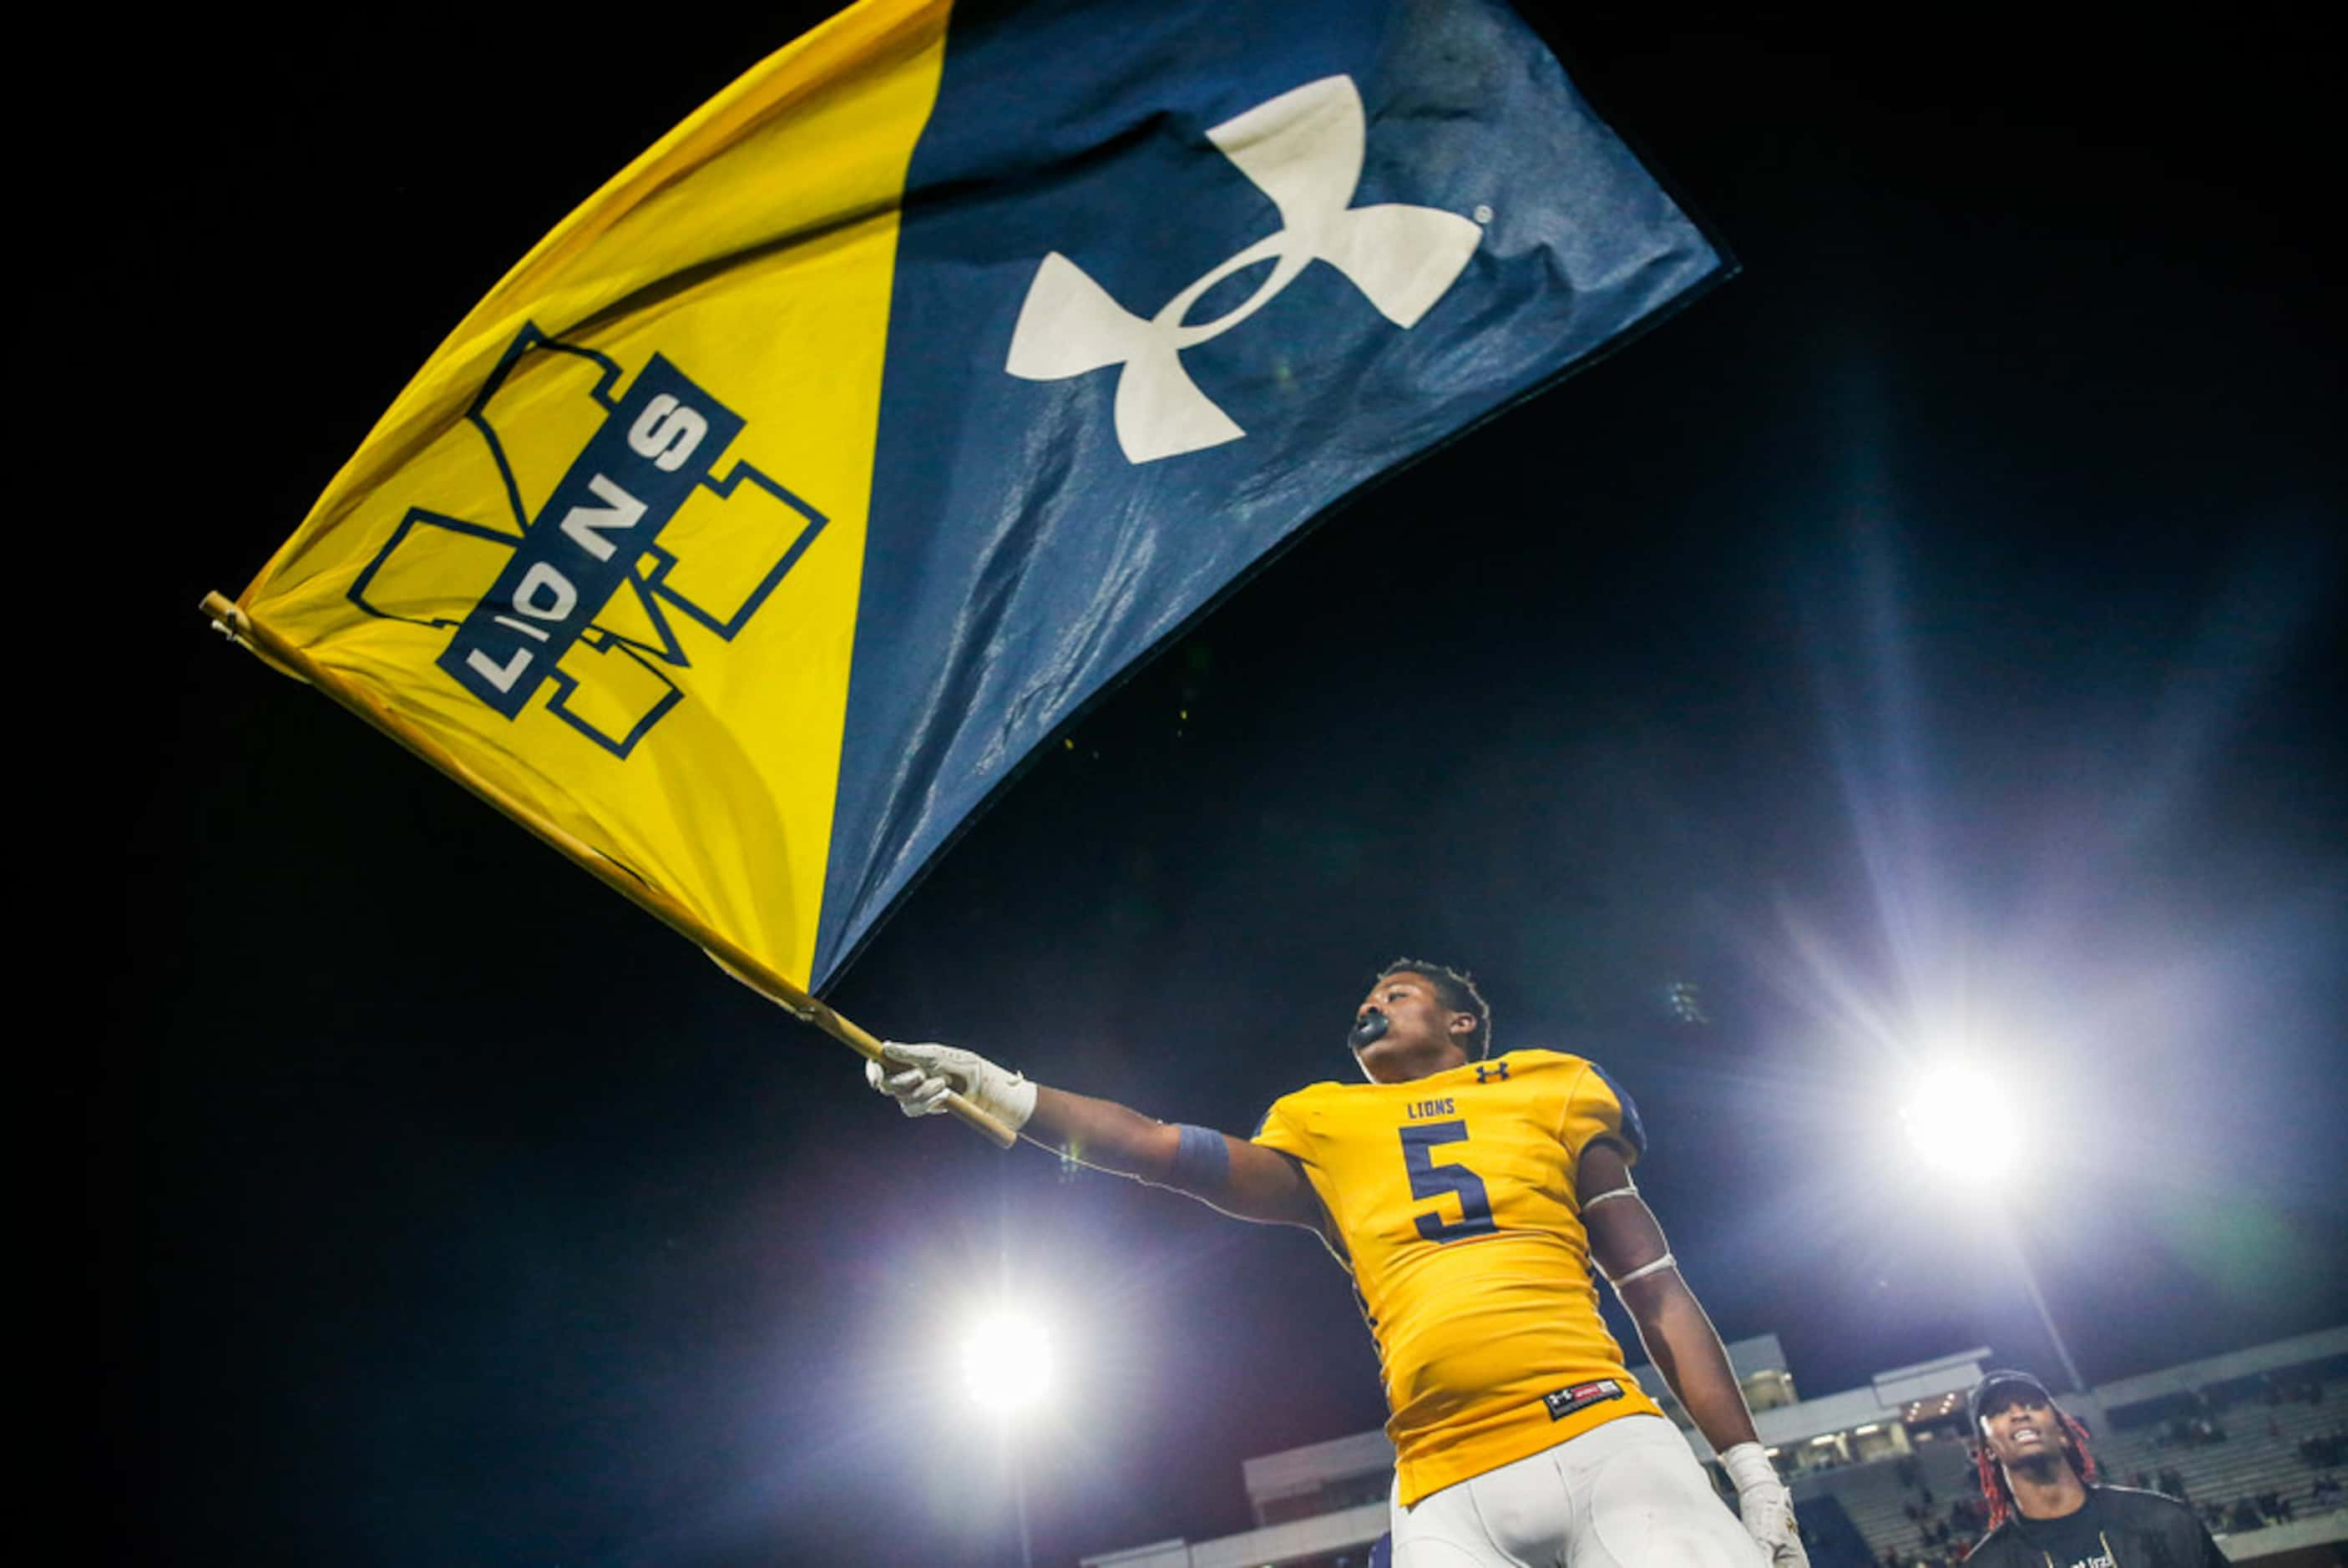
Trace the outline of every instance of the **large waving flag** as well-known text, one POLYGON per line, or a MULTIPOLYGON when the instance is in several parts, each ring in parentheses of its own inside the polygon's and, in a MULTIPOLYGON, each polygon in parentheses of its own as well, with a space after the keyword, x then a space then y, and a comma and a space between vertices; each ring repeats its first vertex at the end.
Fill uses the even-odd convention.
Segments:
POLYGON ((1578 365, 1724 271, 1722 258, 1579 98, 1535 37, 1504 7, 1474 0, 1159 0, 1145 5, 865 0, 754 68, 609 182, 534 249, 453 331, 223 620, 266 656, 331 691, 779 995, 819 989, 966 818, 1079 706, 1346 492, 1578 365))

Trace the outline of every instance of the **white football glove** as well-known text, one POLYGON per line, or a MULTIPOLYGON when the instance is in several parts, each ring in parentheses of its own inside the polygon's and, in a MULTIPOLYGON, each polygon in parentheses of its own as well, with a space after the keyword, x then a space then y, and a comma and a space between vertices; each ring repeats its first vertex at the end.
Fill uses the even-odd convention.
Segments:
POLYGON ((896 1100, 906 1117, 918 1117, 942 1113, 947 1095, 956 1092, 1015 1132, 1033 1115, 1036 1087, 1019 1074, 1004 1068, 971 1051, 937 1044, 883 1043, 882 1053, 890 1067, 868 1059, 866 1070, 869 1084, 896 1100))
POLYGON ((1773 1568, 1809 1568, 1790 1492, 1778 1476, 1759 1442, 1737 1443, 1719 1456, 1723 1466, 1736 1489, 1738 1511, 1745 1528, 1766 1553, 1773 1568))

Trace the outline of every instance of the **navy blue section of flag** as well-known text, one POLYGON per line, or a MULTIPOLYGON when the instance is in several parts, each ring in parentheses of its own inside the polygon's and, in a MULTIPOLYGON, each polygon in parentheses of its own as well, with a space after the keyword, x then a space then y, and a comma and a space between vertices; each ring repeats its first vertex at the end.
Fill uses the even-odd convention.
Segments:
POLYGON ((1498 5, 1382 0, 1177 1, 1141 8, 1068 4, 956 9, 938 99, 907 178, 846 732, 813 983, 822 985, 971 813, 1073 712, 1293 532, 1359 485, 1562 373, 1721 272, 1722 258, 1575 93, 1539 40, 1498 5))

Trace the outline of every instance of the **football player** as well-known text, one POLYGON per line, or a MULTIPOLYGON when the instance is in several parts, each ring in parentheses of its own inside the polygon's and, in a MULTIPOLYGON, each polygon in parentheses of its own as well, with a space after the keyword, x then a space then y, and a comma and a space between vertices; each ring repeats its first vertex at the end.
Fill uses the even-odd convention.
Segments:
POLYGON ((1275 1101, 1252 1140, 1156 1120, 1120 1105, 1040 1085, 964 1049, 891 1043, 868 1076, 910 1116, 934 1113, 955 1090, 1033 1140, 1089 1165, 1186 1192, 1237 1218, 1312 1228, 1350 1270, 1379 1356, 1397 1460, 1390 1516, 1395 1568, 1807 1568, 1789 1494, 1764 1452, 1722 1346, 1630 1175, 1646 1140, 1634 1106, 1593 1062, 1542 1048, 1491 1056, 1489 1008, 1468 975, 1438 964, 1406 959, 1385 968, 1356 1009, 1348 1040, 1367 1083, 1313 1085, 1275 1101), (1681 1435, 1630 1375, 1600 1315, 1593 1262, 1630 1311, 1653 1361, 1713 1446, 1736 1489, 1743 1530, 1722 1504, 1681 1435))

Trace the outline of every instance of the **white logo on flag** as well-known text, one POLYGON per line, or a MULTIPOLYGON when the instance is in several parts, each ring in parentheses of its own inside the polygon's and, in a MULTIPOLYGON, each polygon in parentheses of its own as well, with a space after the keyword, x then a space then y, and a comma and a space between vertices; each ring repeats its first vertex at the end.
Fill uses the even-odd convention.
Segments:
POLYGON ((1209 139, 1277 207, 1283 227, 1207 272, 1147 319, 1125 310, 1077 264, 1054 251, 1037 267, 1017 322, 1005 368, 1021 378, 1047 382, 1118 366, 1114 422, 1122 451, 1136 465, 1240 439, 1246 433, 1196 386, 1179 360, 1182 350, 1220 335, 1254 314, 1318 259, 1338 269, 1388 320, 1407 330, 1452 286, 1481 240, 1478 225, 1452 212, 1400 203, 1352 207, 1365 157, 1366 119, 1350 77, 1324 77, 1274 98, 1209 130, 1209 139), (1223 279, 1268 260, 1276 263, 1246 300, 1210 323, 1185 325, 1190 307, 1223 279))

